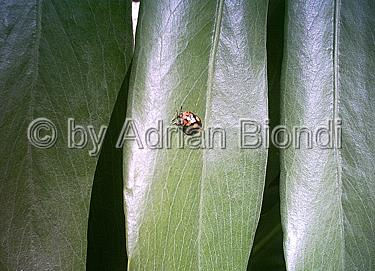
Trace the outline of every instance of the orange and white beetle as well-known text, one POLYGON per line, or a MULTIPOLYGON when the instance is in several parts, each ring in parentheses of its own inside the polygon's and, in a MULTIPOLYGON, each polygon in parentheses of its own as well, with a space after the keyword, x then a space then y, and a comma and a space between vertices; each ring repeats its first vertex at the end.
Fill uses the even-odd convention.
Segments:
POLYGON ((202 122, 199 116, 198 117, 195 113, 188 111, 182 111, 182 106, 179 113, 179 111, 176 112, 176 117, 172 120, 172 124, 183 127, 182 128, 184 133, 188 135, 192 135, 198 132, 199 132, 202 127, 202 122))

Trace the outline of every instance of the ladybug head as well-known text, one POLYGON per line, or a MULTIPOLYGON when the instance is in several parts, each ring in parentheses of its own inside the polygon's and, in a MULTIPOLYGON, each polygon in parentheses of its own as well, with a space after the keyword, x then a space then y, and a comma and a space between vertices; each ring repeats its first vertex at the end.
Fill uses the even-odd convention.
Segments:
POLYGON ((176 125, 178 126, 183 124, 183 116, 182 111, 182 107, 181 105, 180 111, 176 111, 176 116, 171 120, 171 124, 176 125))

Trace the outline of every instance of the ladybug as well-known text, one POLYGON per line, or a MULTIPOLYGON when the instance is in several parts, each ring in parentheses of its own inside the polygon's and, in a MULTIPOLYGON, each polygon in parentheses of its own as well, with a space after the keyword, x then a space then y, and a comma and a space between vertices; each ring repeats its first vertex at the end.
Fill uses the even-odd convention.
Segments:
POLYGON ((176 117, 172 120, 172 124, 176 125, 177 126, 182 126, 183 132, 187 135, 192 135, 198 132, 199 132, 202 127, 202 123, 200 118, 196 114, 189 111, 182 111, 182 106, 179 113, 179 111, 176 112, 176 117))

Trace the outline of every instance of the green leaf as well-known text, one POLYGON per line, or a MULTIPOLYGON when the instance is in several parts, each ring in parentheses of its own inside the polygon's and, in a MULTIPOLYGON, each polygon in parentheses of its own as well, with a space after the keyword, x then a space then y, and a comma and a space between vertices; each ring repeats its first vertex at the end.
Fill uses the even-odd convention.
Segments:
MULTIPOLYGON (((0 270, 85 270, 86 258, 86 240, 90 195, 97 159, 89 156, 88 151, 93 148, 90 140, 85 149, 69 149, 67 140, 68 134, 67 124, 69 118, 75 118, 75 124, 84 126, 93 125, 97 134, 101 125, 107 125, 120 87, 132 55, 132 39, 130 3, 121 1, 4 1, 0 2, 0 143, 0 222, 0 270), (37 148, 30 143, 27 137, 27 129, 31 121, 39 117, 47 118, 56 125, 57 143, 48 149, 37 148)), ((51 135, 51 130, 43 128, 40 132, 41 138, 51 135)), ((76 143, 81 138, 76 134, 76 143)))
MULTIPOLYGON (((125 198, 126 210, 128 265, 130 270, 246 270, 247 263, 259 217, 265 178, 267 152, 266 148, 250 149, 239 149, 240 118, 252 119, 263 125, 268 117, 267 106, 266 57, 265 37, 267 1, 209 1, 197 4, 190 1, 144 1, 141 4, 136 43, 136 50, 131 79, 128 116, 133 119, 144 148, 140 149, 136 141, 127 140, 124 149, 125 198), (148 128, 157 126, 159 120, 163 120, 165 129, 182 104, 183 110, 192 111, 202 118, 205 133, 211 127, 220 127, 226 130, 226 149, 220 149, 219 143, 220 135, 215 137, 215 149, 202 148, 194 150, 186 143, 184 148, 177 148, 178 138, 182 131, 172 137, 172 147, 159 149, 149 149, 145 143, 145 133, 148 128)), ((186 142, 190 136, 185 136, 186 142)))
MULTIPOLYGON (((323 1, 289 1, 287 11, 283 80, 282 109, 282 121, 290 129, 294 126, 305 126, 313 131, 321 125, 328 126, 328 121, 333 119, 332 138, 341 139, 342 149, 336 141, 332 148, 322 149, 314 142, 313 149, 307 149, 306 144, 302 144, 300 149, 290 148, 282 152, 281 198, 285 253, 288 270, 374 270, 375 240, 374 178, 375 174, 375 160, 373 152, 375 148, 375 124, 373 116, 375 111, 375 91, 374 86, 375 54, 374 47, 375 25, 375 3, 371 0, 353 1, 349 0, 323 1), (342 122, 341 129, 338 120, 342 122)), ((322 144, 328 140, 326 132, 322 144)), ((306 142, 306 133, 300 140, 306 142)))

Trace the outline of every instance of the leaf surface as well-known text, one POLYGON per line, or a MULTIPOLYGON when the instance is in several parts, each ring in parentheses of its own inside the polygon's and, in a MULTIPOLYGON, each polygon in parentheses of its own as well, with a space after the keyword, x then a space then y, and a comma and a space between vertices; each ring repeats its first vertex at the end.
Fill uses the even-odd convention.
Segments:
MULTIPOLYGON (((266 148, 250 149, 239 149, 240 118, 251 119, 263 124, 268 117, 267 98, 265 31, 266 23, 267 1, 208 1, 200 4, 184 1, 142 1, 136 40, 136 50, 130 86, 129 108, 127 116, 132 118, 143 143, 142 150, 135 141, 126 141, 124 149, 124 163, 127 236, 127 246, 130 270, 246 270, 247 263, 259 217, 265 178, 267 152, 266 148), (186 143, 184 148, 177 148, 179 131, 170 136, 172 143, 171 148, 164 147, 160 149, 150 149, 145 143, 145 133, 151 127, 157 127, 158 120, 163 121, 165 130, 181 105, 185 111, 192 111, 202 118, 205 134, 210 128, 224 128, 226 133, 226 149, 220 149, 220 134, 215 136, 215 147, 194 149, 186 143)), ((165 132, 164 139, 169 136, 165 132)))
MULTIPOLYGON (((0 145, 0 270, 85 270, 86 258, 86 239, 90 196, 97 158, 90 157, 88 152, 93 147, 86 127, 91 124, 98 135, 100 125, 107 125, 119 90, 132 54, 132 41, 130 3, 121 1, 0 1, 0 145), (30 144, 27 137, 27 129, 31 121, 41 117, 49 119, 56 127, 57 140, 55 145, 47 149, 40 149, 30 144), (88 139, 87 147, 83 149, 68 149, 68 118, 75 118, 75 124, 85 126, 88 139)), ((51 135, 52 129, 41 128, 40 135, 42 139, 51 135)), ((81 139, 78 132, 74 139, 77 144, 81 139)))
MULTIPOLYGON (((313 148, 307 149, 306 143, 302 143, 301 149, 289 148, 282 152, 281 198, 285 256, 288 270, 373 270, 375 266, 375 226, 374 192, 375 160, 373 152, 375 148, 375 124, 374 120, 375 106, 374 72, 375 64, 374 38, 375 34, 375 1, 366 1, 335 0, 337 1, 288 1, 284 59, 282 106, 282 121, 290 130, 294 126, 310 128, 314 135, 313 148), (332 120, 331 139, 324 131, 320 146, 315 142, 316 129, 320 126, 328 127, 328 120, 332 120), (323 145, 330 139, 334 142, 333 147, 322 149, 323 145)), ((306 142, 306 133, 301 138, 301 142, 306 142)))

